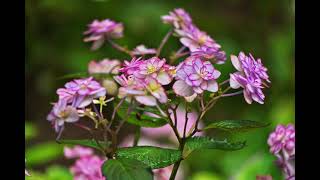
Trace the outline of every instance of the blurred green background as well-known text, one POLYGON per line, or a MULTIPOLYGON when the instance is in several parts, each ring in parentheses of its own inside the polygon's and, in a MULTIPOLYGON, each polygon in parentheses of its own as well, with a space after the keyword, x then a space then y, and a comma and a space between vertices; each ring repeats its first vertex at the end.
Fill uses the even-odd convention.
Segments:
MULTIPOLYGON (((205 124, 215 119, 248 119, 272 122, 269 127, 252 131, 247 133, 235 134, 231 138, 239 140, 247 140, 247 147, 241 151, 229 152, 206 150, 192 154, 183 164, 186 169, 186 179, 197 180, 223 180, 227 179, 242 180, 255 179, 256 175, 270 174, 276 179, 283 179, 280 172, 273 164, 275 158, 268 152, 267 137, 277 124, 281 123, 285 124, 294 123, 295 104, 294 73, 294 32, 294 0, 270 0, 266 1, 254 0, 187 0, 183 1, 161 0, 27 0, 25 5, 26 35, 26 49, 25 72, 26 90, 25 94, 26 130, 26 148, 27 166, 35 176, 28 179, 71 179, 67 167, 73 162, 65 161, 62 155, 62 145, 54 143, 55 133, 46 120, 46 116, 52 107, 49 103, 57 100, 55 92, 57 88, 63 86, 65 80, 56 79, 66 74, 81 72, 85 72, 89 61, 94 59, 99 60, 106 57, 121 59, 127 57, 115 51, 109 46, 105 46, 94 53, 89 50, 90 44, 84 43, 82 34, 86 29, 86 25, 94 19, 102 19, 109 18, 119 22, 123 22, 125 27, 124 38, 117 40, 119 44, 127 45, 131 48, 143 43, 148 47, 157 47, 170 27, 161 23, 160 16, 166 14, 174 8, 181 7, 188 11, 191 15, 195 24, 214 38, 228 54, 237 54, 241 51, 250 52, 256 57, 260 57, 268 69, 272 83, 271 88, 265 91, 266 95, 265 105, 254 104, 250 105, 246 104, 242 96, 222 99, 207 115, 205 124)), ((226 64, 215 66, 223 73, 221 80, 226 78, 234 70, 229 59, 226 64)), ((163 50, 166 55, 179 48, 179 41, 175 38, 171 38, 163 50)), ((84 133, 79 131, 69 131, 66 136, 82 137, 84 133)), ((209 132, 208 134, 220 136, 220 132, 209 132)))

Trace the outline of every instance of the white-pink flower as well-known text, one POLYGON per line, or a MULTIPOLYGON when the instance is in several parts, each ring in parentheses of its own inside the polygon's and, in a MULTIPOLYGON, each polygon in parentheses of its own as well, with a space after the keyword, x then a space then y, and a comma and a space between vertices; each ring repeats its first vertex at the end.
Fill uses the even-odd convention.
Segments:
POLYGON ((84 147, 77 145, 72 148, 66 147, 64 147, 64 156, 69 159, 77 158, 86 156, 90 156, 93 155, 93 149, 84 147))
POLYGON ((88 65, 88 72, 91 74, 99 73, 104 74, 117 74, 119 73, 119 69, 121 64, 119 60, 114 60, 104 59, 98 62, 96 61, 90 61, 88 65))
POLYGON ((132 51, 133 55, 144 55, 151 54, 155 54, 157 53, 156 49, 152 48, 148 48, 144 45, 139 45, 132 51))

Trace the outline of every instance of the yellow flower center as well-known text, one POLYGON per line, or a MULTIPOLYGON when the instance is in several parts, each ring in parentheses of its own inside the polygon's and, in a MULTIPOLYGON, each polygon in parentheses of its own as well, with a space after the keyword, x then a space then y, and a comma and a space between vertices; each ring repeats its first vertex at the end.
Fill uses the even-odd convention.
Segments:
POLYGON ((148 75, 149 74, 154 73, 156 71, 156 67, 152 65, 148 65, 147 68, 148 75))

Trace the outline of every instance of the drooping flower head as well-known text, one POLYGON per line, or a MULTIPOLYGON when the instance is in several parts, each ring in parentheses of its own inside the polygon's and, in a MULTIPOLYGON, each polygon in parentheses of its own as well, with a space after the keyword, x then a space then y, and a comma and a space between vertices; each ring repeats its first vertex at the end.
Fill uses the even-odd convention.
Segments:
POLYGON ((152 48, 148 49, 150 48, 148 48, 144 45, 139 45, 133 50, 132 54, 133 52, 133 55, 144 55, 151 54, 155 54, 157 53, 156 49, 152 48))
POLYGON ((250 56, 246 56, 243 52, 240 52, 238 57, 233 55, 231 55, 231 59, 233 66, 239 71, 234 73, 230 74, 230 86, 235 89, 242 87, 244 89, 243 91, 244 97, 247 103, 251 104, 253 100, 261 104, 265 103, 264 102, 265 97, 262 91, 263 88, 266 87, 266 83, 263 81, 270 82, 269 78, 266 72, 267 72, 267 68, 265 68, 262 64, 260 58, 257 62, 250 53, 250 56))
POLYGON ((177 8, 170 12, 169 11, 169 15, 165 15, 161 17, 161 18, 164 23, 173 25, 176 29, 183 29, 187 27, 191 24, 192 24, 192 20, 190 16, 185 10, 181 8, 177 8))
POLYGON ((59 95, 59 99, 65 99, 68 103, 72 103, 73 108, 74 107, 81 108, 85 107, 90 104, 94 98, 97 98, 105 95, 106 93, 106 89, 102 87, 101 86, 100 84, 91 77, 87 78, 74 80, 65 84, 65 88, 61 88, 57 90, 57 94, 59 95))
POLYGON ((60 130, 62 130, 65 122, 71 123, 75 122, 79 120, 79 116, 77 111, 76 108, 73 107, 69 105, 67 105, 67 101, 63 99, 61 99, 56 103, 55 103, 53 108, 47 117, 47 120, 51 122, 56 132, 60 132, 60 130))
POLYGON ((279 151, 283 151, 283 152, 286 156, 288 158, 295 155, 295 129, 293 125, 290 124, 286 126, 282 125, 278 125, 275 130, 275 131, 270 134, 268 140, 268 144, 270 147, 270 152, 274 154, 277 154, 281 152, 279 151))
POLYGON ((225 52, 220 50, 220 48, 216 47, 211 47, 204 45, 203 45, 192 52, 191 55, 194 56, 202 57, 206 59, 213 59, 214 63, 218 64, 222 64, 225 63, 226 59, 226 55, 225 52))
POLYGON ((104 59, 98 62, 94 61, 90 61, 88 65, 88 72, 91 74, 99 73, 108 74, 117 74, 119 73, 119 69, 121 64, 119 60, 114 60, 104 59))
POLYGON ((206 90, 212 92, 218 92, 218 85, 216 79, 221 75, 220 71, 216 70, 213 66, 209 61, 205 61, 198 57, 194 56, 190 56, 184 61, 178 65, 176 77, 177 81, 173 84, 173 89, 176 94, 180 96, 186 97, 188 101, 192 101, 197 95, 202 93, 206 90))
POLYGON ((92 50, 95 50, 102 46, 102 45, 107 38, 121 38, 123 35, 123 28, 124 30, 122 23, 118 23, 109 19, 104 19, 106 20, 98 21, 100 20, 95 20, 90 24, 88 25, 88 29, 85 33, 84 31, 84 35, 88 35, 89 36, 84 39, 85 42, 89 42, 93 41, 92 50))
POLYGON ((205 46, 214 48, 218 49, 222 47, 214 41, 207 33, 200 30, 194 25, 190 25, 187 29, 183 30, 176 30, 176 32, 180 37, 180 42, 185 46, 189 48, 191 52, 195 51, 202 46, 205 46))

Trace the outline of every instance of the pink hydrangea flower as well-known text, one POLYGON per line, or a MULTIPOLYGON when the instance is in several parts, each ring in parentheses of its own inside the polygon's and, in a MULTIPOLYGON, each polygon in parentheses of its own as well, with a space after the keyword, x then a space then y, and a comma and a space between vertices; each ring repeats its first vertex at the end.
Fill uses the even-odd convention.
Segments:
POLYGON ((205 46, 213 48, 219 49, 222 47, 214 41, 211 37, 204 32, 200 30, 194 25, 190 25, 187 29, 183 30, 175 30, 176 32, 180 37, 180 41, 184 46, 188 47, 191 52, 198 51, 196 50, 202 46, 205 46))
POLYGON ((84 39, 85 42, 89 42, 93 41, 92 50, 96 50, 96 49, 100 48, 106 39, 107 38, 121 38, 123 35, 123 28, 124 30, 122 23, 117 23, 109 19, 104 19, 106 20, 98 21, 100 20, 95 20, 90 24, 88 25, 88 29, 85 33, 84 31, 84 35, 88 35, 89 36, 84 39))
POLYGON ((67 103, 64 99, 60 99, 57 103, 55 103, 53 108, 47 117, 47 120, 51 122, 56 132, 60 132, 61 129, 62 131, 65 122, 71 123, 75 122, 79 120, 79 116, 77 111, 76 108, 73 107, 69 105, 67 105, 67 103))
POLYGON ((167 96, 164 89, 163 88, 155 79, 151 78, 147 78, 143 80, 139 79, 138 79, 132 75, 128 76, 128 78, 127 78, 123 75, 119 76, 117 76, 114 78, 121 86, 119 89, 118 97, 120 98, 129 97, 128 101, 129 100, 134 96, 135 100, 142 104, 149 106, 156 106, 157 104, 158 99, 160 103, 164 103, 167 102, 167 96))
POLYGON ((197 56, 202 57, 206 59, 214 59, 214 63, 218 64, 222 64, 225 63, 226 59, 226 55, 224 51, 222 51, 217 47, 211 47, 203 45, 195 50, 195 51, 190 54, 193 56, 197 56))
POLYGON ((279 151, 283 151, 287 156, 288 157, 293 156, 295 153, 295 129, 293 125, 290 124, 286 126, 282 125, 278 125, 275 130, 275 131, 270 134, 268 140, 268 144, 270 147, 270 152, 274 154, 277 154, 281 152, 279 151))
POLYGON ((163 58, 164 59, 160 59, 157 57, 153 57, 149 59, 144 61, 140 64, 139 69, 135 75, 136 76, 139 78, 143 78, 150 77, 155 78, 160 84, 165 85, 169 84, 172 80, 173 78, 172 74, 168 71, 170 68, 174 69, 174 67, 165 64, 166 60, 163 58))
MULTIPOLYGON (((167 125, 157 128, 143 128, 141 129, 143 134, 147 137, 154 138, 162 138, 169 137, 170 140, 177 143, 176 137, 172 129, 168 123, 167 125)), ((185 113, 185 109, 181 104, 177 109, 177 127, 178 131, 181 136, 183 135, 184 127, 185 121, 186 123, 185 113)), ((186 134, 190 131, 196 121, 198 114, 196 111, 191 111, 193 112, 188 113, 188 122, 186 128, 186 134)), ((197 132, 194 136, 199 136, 203 135, 203 132, 197 132)), ((204 125, 201 121, 199 124, 199 128, 203 128, 205 126, 204 125)), ((174 114, 170 111, 168 112, 171 112, 171 117, 174 121, 174 114)))
POLYGON ((141 57, 139 58, 133 58, 130 62, 126 60, 124 62, 123 67, 119 69, 120 72, 125 74, 126 75, 131 75, 138 71, 139 69, 140 64, 142 64, 142 59, 141 57))
POLYGON ((192 101, 197 95, 202 93, 206 90, 212 92, 218 92, 218 84, 215 80, 222 74, 218 70, 214 69, 213 65, 209 61, 205 61, 198 57, 190 56, 184 61, 178 65, 176 77, 177 81, 173 84, 173 89, 176 94, 180 96, 186 97, 188 101, 192 101))
POLYGON ((94 61, 90 61, 88 65, 88 70, 90 74, 100 73, 109 74, 118 74, 119 72, 120 66, 121 64, 119 60, 115 60, 103 59, 103 60, 98 62, 94 61))
POLYGON ((246 56, 243 52, 240 52, 238 57, 233 55, 231 55, 231 59, 233 66, 239 71, 234 73, 230 74, 230 86, 235 89, 237 89, 241 87, 245 89, 243 91, 244 97, 245 99, 248 104, 251 104, 253 100, 261 104, 265 103, 263 102, 265 97, 262 91, 262 90, 266 85, 266 84, 262 82, 265 81, 270 82, 269 78, 266 72, 268 70, 262 64, 260 58, 257 62, 250 53, 250 56, 246 56))
POLYGON ((77 145, 72 148, 66 147, 64 147, 64 156, 69 159, 77 158, 86 156, 90 156, 93 155, 93 150, 91 148, 87 148, 77 145))
POLYGON ((162 21, 166 24, 170 24, 174 26, 177 29, 183 29, 187 27, 191 24, 192 24, 192 20, 190 16, 185 10, 181 8, 177 8, 170 12, 169 11, 169 15, 165 15, 161 17, 162 21))
POLYGON ((133 50, 132 54, 133 52, 133 55, 144 55, 151 54, 155 54, 157 53, 156 49, 152 48, 148 49, 145 45, 139 45, 133 50))
POLYGON ((106 89, 102 87, 101 86, 100 84, 91 77, 87 78, 74 80, 65 84, 65 88, 61 88, 57 90, 57 94, 59 95, 59 99, 63 99, 67 101, 68 103, 72 103, 72 106, 75 107, 82 108, 87 106, 91 103, 94 98, 97 98, 105 95, 106 93, 106 89))
POLYGON ((84 156, 79 158, 81 159, 76 160, 75 164, 70 168, 70 170, 74 176, 74 180, 103 180, 107 179, 103 176, 101 169, 102 164, 104 163, 104 160, 97 156, 93 155, 89 156, 84 156))
MULTIPOLYGON (((169 180, 171 174, 173 169, 173 165, 169 166, 164 168, 156 169, 153 170, 154 176, 154 180, 169 180)), ((175 180, 184 180, 183 169, 180 167, 176 175, 175 180)))

